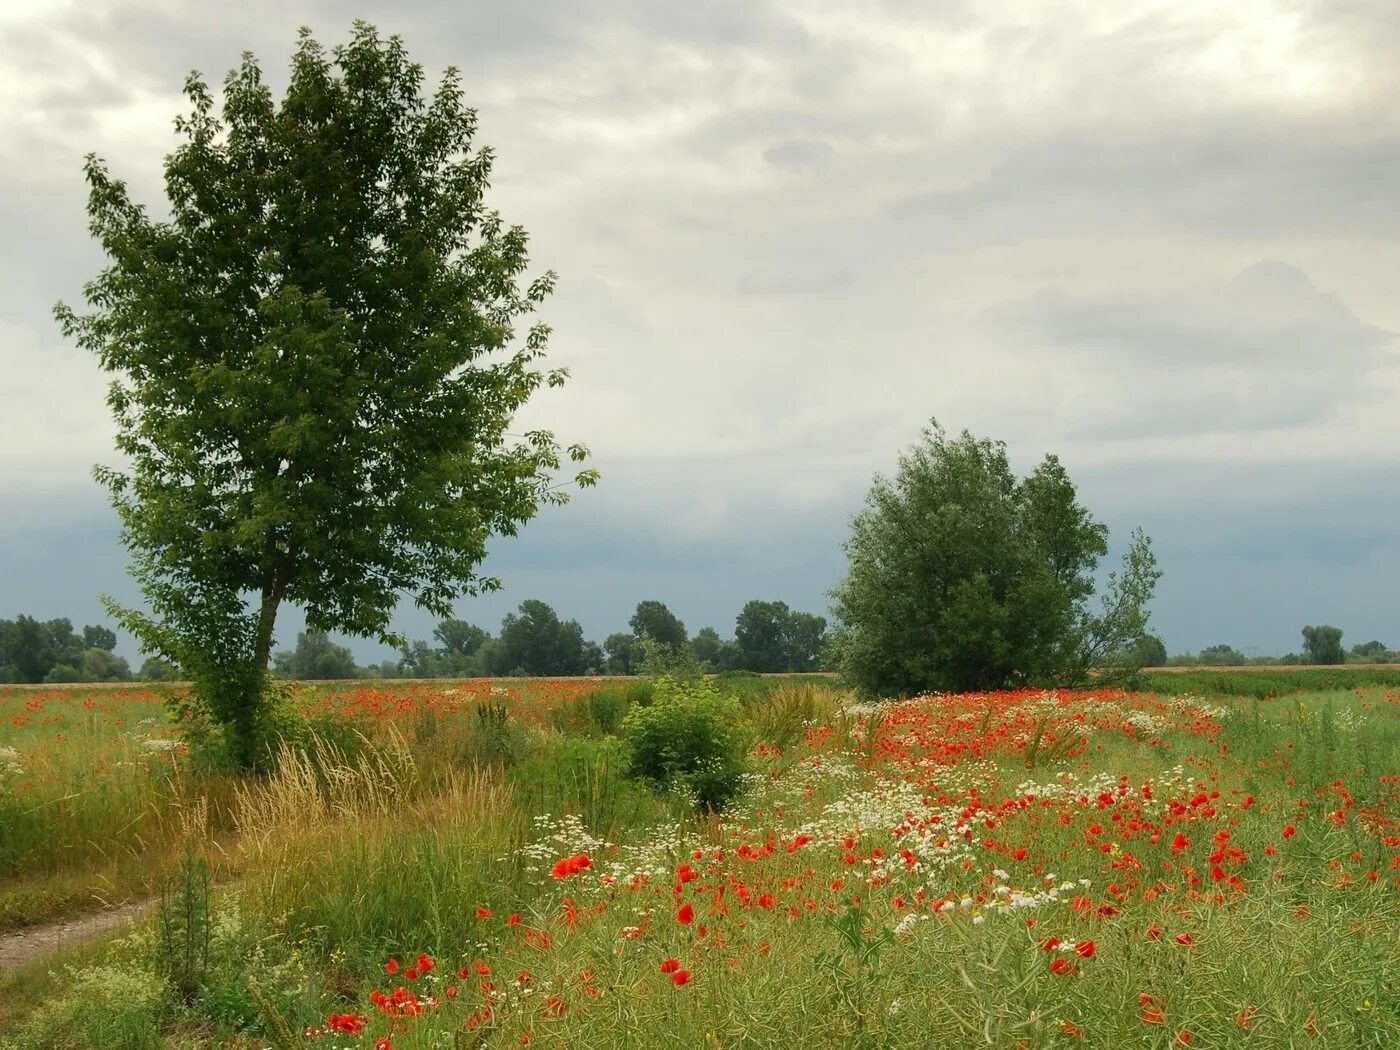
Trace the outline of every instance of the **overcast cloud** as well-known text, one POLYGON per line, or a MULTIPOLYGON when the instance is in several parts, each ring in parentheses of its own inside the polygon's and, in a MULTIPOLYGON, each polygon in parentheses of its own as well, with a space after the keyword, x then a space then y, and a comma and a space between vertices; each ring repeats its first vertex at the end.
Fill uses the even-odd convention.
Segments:
MULTIPOLYGON (((531 407, 529 417, 592 447, 604 481, 492 554, 505 594, 460 605, 461 615, 491 628, 522 598, 542 597, 597 638, 622 627, 639 598, 661 598, 694 629, 711 623, 727 634, 743 601, 762 596, 820 612, 844 567, 840 544, 874 471, 887 470, 928 419, 1005 440, 1019 467, 1059 453, 1091 508, 1121 537, 1138 523, 1156 538, 1165 574, 1153 619, 1173 652, 1221 642, 1278 653, 1296 647, 1303 622, 1335 622, 1351 644, 1375 637, 1400 646, 1394 583, 1400 564, 1400 295, 1400 23, 1391 0, 969 3, 578 0, 520 2, 259 0, 215 7, 186 0, 8 0, 0 13, 0 611, 97 620, 99 591, 132 598, 112 517, 88 470, 113 456, 103 379, 92 359, 63 344, 49 313, 55 299, 75 301, 103 261, 87 235, 80 161, 94 150, 154 209, 184 75, 195 67, 216 83, 246 48, 279 85, 300 24, 333 45, 357 15, 399 34, 432 75, 458 64, 486 142, 497 150, 492 203, 532 233, 532 258, 562 278, 543 315, 556 329, 551 357, 575 378, 531 407)), ((406 609, 399 627, 426 637, 428 618, 406 609)))

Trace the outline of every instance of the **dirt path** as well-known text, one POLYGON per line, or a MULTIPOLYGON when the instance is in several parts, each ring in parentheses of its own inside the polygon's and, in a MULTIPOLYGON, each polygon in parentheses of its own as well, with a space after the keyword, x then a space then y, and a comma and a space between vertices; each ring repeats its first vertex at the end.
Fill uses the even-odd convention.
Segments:
POLYGON ((155 905, 151 900, 131 903, 97 913, 0 935, 0 971, 13 969, 33 961, 44 958, 64 949, 80 946, 149 913, 155 905))

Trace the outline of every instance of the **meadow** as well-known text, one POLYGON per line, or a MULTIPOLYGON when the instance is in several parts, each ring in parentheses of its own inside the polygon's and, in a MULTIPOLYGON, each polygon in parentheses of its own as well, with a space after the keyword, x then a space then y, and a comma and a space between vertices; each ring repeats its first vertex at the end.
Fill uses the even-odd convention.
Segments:
POLYGON ((81 910, 94 896, 159 898, 156 916, 113 939, 0 977, 4 1047, 258 1047, 393 1048, 537 1046, 1395 1047, 1400 1038, 1400 690, 1385 682, 1295 677, 1252 695, 1186 689, 998 692, 861 704, 830 680, 732 678, 708 684, 551 680, 296 688, 287 696, 289 733, 273 774, 243 781, 222 772, 171 719, 165 693, 126 690, 0 690, 0 921, 9 927, 81 910), (634 775, 635 714, 698 697, 721 705, 742 755, 737 794, 718 813, 695 807, 696 780, 672 790, 634 775))

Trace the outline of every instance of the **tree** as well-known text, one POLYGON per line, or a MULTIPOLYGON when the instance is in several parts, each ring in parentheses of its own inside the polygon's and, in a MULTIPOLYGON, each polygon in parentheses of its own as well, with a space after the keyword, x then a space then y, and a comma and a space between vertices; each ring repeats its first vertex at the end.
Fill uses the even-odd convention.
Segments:
POLYGON ((630 633, 619 632, 609 635, 603 642, 607 673, 615 675, 635 675, 643 655, 642 648, 636 636, 630 633))
POLYGON ((1198 660, 1201 664, 1217 666, 1236 666, 1246 664, 1245 655, 1227 643, 1221 643, 1203 648, 1199 653, 1198 660))
POLYGON ((184 675, 180 668, 170 662, 154 656, 145 659, 137 673, 137 677, 142 681, 159 682, 168 682, 180 680, 184 675))
POLYGON ((82 634, 84 645, 88 648, 95 648, 110 652, 116 649, 117 641, 117 635, 108 628, 98 625, 85 625, 82 634))
MULTIPOLYGON (((87 158, 90 227, 110 263, 84 290, 91 313, 55 308, 63 330, 115 377, 108 393, 127 470, 99 467, 94 473, 109 490, 150 614, 109 606, 145 649, 175 660, 193 676, 197 698, 233 731, 238 761, 253 765, 276 617, 284 601, 303 607, 308 628, 401 642, 388 628, 401 595, 446 618, 455 599, 500 586, 477 572, 492 535, 512 535, 545 504, 566 502, 567 489, 554 480, 564 454, 548 430, 509 434, 514 415, 542 384, 560 385, 567 373, 539 370, 550 330, 542 323, 519 329, 554 286, 553 273, 520 287, 528 237, 483 205, 493 154, 473 147, 477 118, 463 103, 459 73, 450 68, 430 99, 400 40, 357 21, 349 43, 327 52, 303 29, 280 105, 250 54, 224 80, 221 117, 210 88, 194 73, 184 83, 191 111, 175 123, 183 142, 164 161, 171 219, 154 222, 98 158, 87 158)), ((597 472, 583 469, 573 482, 593 485, 597 472)), ((581 463, 588 451, 574 444, 567 458, 581 463)))
POLYGON ((493 665, 490 669, 492 674, 544 676, 572 675, 584 673, 585 645, 581 627, 575 619, 562 623, 550 605, 537 599, 527 599, 519 607, 519 614, 511 613, 503 619, 497 644, 491 650, 493 665))
POLYGON ((1307 663, 1324 665, 1341 664, 1345 658, 1341 642, 1343 631, 1337 628, 1329 625, 1303 626, 1302 631, 1304 657, 1307 663))
POLYGON ((25 683, 41 683, 58 662, 51 636, 45 625, 30 616, 21 614, 10 625, 5 638, 7 662, 13 667, 16 680, 25 683))
POLYGON ((1162 667, 1166 665, 1168 658, 1167 650, 1164 642, 1161 637, 1153 633, 1144 633, 1134 642, 1133 649, 1130 659, 1142 667, 1162 667))
POLYGON ((700 666, 707 671, 715 671, 721 669, 721 657, 726 643, 720 637, 717 631, 712 627, 707 626, 700 629, 690 641, 691 650, 700 666))
POLYGON ((1373 640, 1353 646, 1350 651, 1350 656, 1355 662, 1368 663, 1381 663, 1392 662, 1392 655, 1385 644, 1378 640, 1373 640))
POLYGON ((351 651, 347 647, 333 643, 325 632, 309 629, 298 634, 296 646, 293 651, 283 651, 276 654, 274 664, 279 674, 292 678, 306 680, 332 680, 353 678, 357 676, 357 671, 351 651))
POLYGON ((1009 467, 1004 444, 963 434, 952 441, 934 422, 901 457, 893 480, 877 475, 863 510, 854 516, 846 545, 850 569, 832 596, 841 627, 836 658, 842 671, 856 687, 877 696, 909 695, 931 690, 967 690, 1037 682, 1078 683, 1097 667, 1130 670, 1132 643, 1145 632, 1150 599, 1159 576, 1148 538, 1135 531, 1120 570, 1109 575, 1098 612, 1088 607, 1095 590, 1093 574, 1107 548, 1107 530, 1078 502, 1076 490, 1058 459, 1048 455, 1032 474, 1018 481, 1009 467))
POLYGON ((807 671, 816 669, 826 644, 826 621, 824 617, 791 610, 785 602, 753 600, 745 605, 736 619, 733 661, 738 668, 763 673, 807 671))
POLYGON ((789 611, 787 603, 753 600, 746 603, 736 618, 735 637, 737 664, 740 669, 764 673, 786 670, 785 629, 789 611))
POLYGON ((477 626, 455 618, 442 620, 434 630, 434 637, 441 643, 441 651, 454 667, 466 668, 490 638, 488 631, 477 626))
POLYGON ((86 679, 99 682, 126 681, 131 678, 131 671, 126 659, 103 647, 93 646, 85 651, 80 669, 86 679))
POLYGON ((662 645, 677 649, 687 645, 687 634, 684 624, 662 602, 654 600, 644 600, 639 603, 629 623, 632 633, 639 639, 649 639, 662 645))

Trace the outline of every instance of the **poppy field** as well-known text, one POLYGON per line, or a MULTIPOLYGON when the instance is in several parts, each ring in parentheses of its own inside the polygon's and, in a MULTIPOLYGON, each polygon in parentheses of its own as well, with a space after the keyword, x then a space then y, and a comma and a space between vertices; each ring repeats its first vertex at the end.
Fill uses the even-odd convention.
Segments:
MULTIPOLYGON (((125 937, 108 961, 70 971, 18 1030, 16 1046, 306 1046, 387 1050, 474 1046, 599 1046, 1388 1047, 1400 1045, 1400 692, 1378 688, 1252 700, 1113 691, 1004 691, 865 705, 826 684, 789 684, 751 695, 740 707, 747 766, 740 792, 722 814, 696 812, 685 797, 628 779, 619 723, 644 694, 594 683, 572 692, 455 684, 309 693, 302 707, 361 727, 361 750, 288 752, 272 777, 211 795, 192 849, 227 864, 231 879, 211 892, 204 959, 186 981, 169 964, 171 934, 143 927, 125 937), (131 993, 97 1022, 90 1005, 131 993)), ((185 812, 199 781, 176 745, 168 755, 185 812)))

